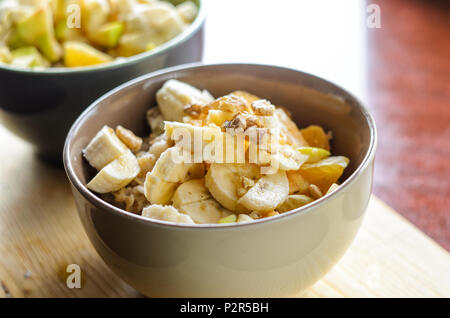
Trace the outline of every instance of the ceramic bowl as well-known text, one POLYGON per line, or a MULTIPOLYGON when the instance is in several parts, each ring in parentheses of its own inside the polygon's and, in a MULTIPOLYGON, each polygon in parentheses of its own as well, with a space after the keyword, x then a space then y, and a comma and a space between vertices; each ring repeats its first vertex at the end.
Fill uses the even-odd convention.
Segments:
MULTIPOLYGON (((139 76, 169 66, 192 62, 200 61, 203 54, 203 32, 205 16, 204 0, 196 0, 199 7, 199 13, 195 21, 181 34, 152 51, 129 57, 120 62, 91 67, 75 68, 55 68, 43 70, 23 69, 0 64, 0 122, 15 134, 34 145, 38 153, 46 159, 60 163, 65 138, 70 127, 83 110, 99 97, 120 84, 139 76)), ((179 0, 171 0, 175 3, 183 2, 179 0)))
POLYGON ((144 76, 122 85, 95 102, 78 118, 67 136, 64 153, 65 170, 71 183, 80 218, 94 247, 115 273, 144 295, 155 297, 278 297, 299 295, 326 274, 338 261, 350 245, 359 229, 370 197, 376 141, 376 133, 374 121, 360 101, 342 88, 318 77, 295 70, 273 66, 241 64, 201 65, 196 64, 173 68, 144 76), (215 96, 221 96, 235 90, 245 90, 287 108, 299 126, 318 124, 333 132, 332 153, 349 157, 351 162, 341 180, 342 184, 339 189, 308 205, 277 216, 252 222, 229 225, 178 225, 146 218, 124 211, 105 202, 85 187, 92 176, 92 170, 82 156, 82 150, 103 125, 115 126, 120 124, 142 135, 148 133, 145 117, 146 110, 155 105, 155 94, 165 81, 173 78, 184 81, 202 89, 207 89, 215 96))

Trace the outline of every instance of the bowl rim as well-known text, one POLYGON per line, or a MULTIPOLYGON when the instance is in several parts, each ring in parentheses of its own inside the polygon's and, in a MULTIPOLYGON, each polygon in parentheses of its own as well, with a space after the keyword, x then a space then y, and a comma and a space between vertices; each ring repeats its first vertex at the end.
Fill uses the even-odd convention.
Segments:
POLYGON ((52 67, 43 69, 41 68, 23 68, 0 63, 0 71, 7 71, 13 73, 23 73, 31 75, 47 75, 51 76, 68 75, 73 75, 98 71, 106 71, 119 69, 128 66, 136 64, 146 59, 161 55, 172 49, 177 47, 193 37, 197 32, 204 25, 206 18, 205 0, 197 0, 199 5, 199 10, 195 19, 184 31, 168 41, 158 46, 154 49, 150 51, 141 53, 127 57, 123 57, 118 61, 90 66, 76 67, 52 67))
POLYGON ((142 222, 156 226, 160 226, 164 228, 183 229, 232 229, 237 227, 256 226, 259 224, 269 222, 275 222, 292 217, 297 214, 310 213, 316 208, 343 194, 346 188, 351 184, 364 172, 374 159, 378 141, 376 126, 374 119, 360 99, 355 96, 342 87, 320 77, 298 70, 286 67, 266 64, 250 63, 208 63, 196 62, 168 68, 156 71, 146 74, 124 83, 100 97, 96 100, 88 107, 83 112, 72 125, 66 138, 63 153, 63 162, 66 174, 73 187, 88 201, 100 210, 107 213, 112 213, 128 219, 131 221, 142 222), (103 200, 89 190, 80 180, 75 173, 70 158, 71 145, 74 135, 80 128, 90 113, 94 111, 98 104, 106 100, 120 91, 132 86, 137 83, 157 76, 161 76, 182 71, 193 71, 204 68, 213 67, 248 67, 264 68, 268 70, 278 70, 291 72, 295 72, 322 82, 344 92, 350 96, 356 103, 357 108, 361 111, 369 127, 370 139, 370 144, 362 161, 351 175, 340 185, 338 189, 306 205, 272 217, 260 219, 249 222, 226 224, 183 224, 164 221, 149 218, 123 210, 103 200))

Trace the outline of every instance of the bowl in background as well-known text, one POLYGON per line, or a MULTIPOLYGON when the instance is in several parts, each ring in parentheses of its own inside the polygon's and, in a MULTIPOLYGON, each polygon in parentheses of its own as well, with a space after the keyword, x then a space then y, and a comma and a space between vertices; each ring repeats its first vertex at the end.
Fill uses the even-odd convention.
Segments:
MULTIPOLYGON (((199 7, 198 15, 192 24, 181 34, 153 50, 130 57, 118 62, 89 67, 75 68, 51 68, 42 70, 18 68, 0 63, 0 122, 15 134, 34 145, 39 155, 51 161, 60 163, 65 138, 70 127, 83 110, 97 98, 122 83, 139 76, 166 67, 185 63, 201 61, 203 53, 203 32, 205 17, 205 11, 204 0, 193 0, 199 7)), ((180 0, 172 0, 171 2, 180 3, 180 0)))
POLYGON ((341 257, 352 242, 361 224, 370 197, 376 140, 375 126, 372 118, 357 99, 341 88, 318 77, 290 69, 264 65, 241 64, 200 65, 196 64, 155 72, 126 83, 99 99, 84 112, 73 125, 67 137, 64 153, 65 168, 71 184, 81 221, 95 249, 116 274, 145 295, 159 297, 277 297, 298 295, 326 274, 341 257), (344 155, 350 158, 350 164, 342 178, 343 182, 338 190, 308 205, 271 218, 240 224, 182 225, 149 219, 122 210, 107 203, 88 190, 85 186, 92 176, 92 170, 82 156, 82 150, 104 124, 114 127, 119 124, 141 135, 148 133, 145 115, 147 109, 155 105, 155 94, 165 81, 173 77, 202 89, 206 89, 217 97, 235 90, 246 90, 277 105, 282 105, 292 112, 293 118, 301 127, 316 123, 333 132, 332 152, 337 155, 344 155))

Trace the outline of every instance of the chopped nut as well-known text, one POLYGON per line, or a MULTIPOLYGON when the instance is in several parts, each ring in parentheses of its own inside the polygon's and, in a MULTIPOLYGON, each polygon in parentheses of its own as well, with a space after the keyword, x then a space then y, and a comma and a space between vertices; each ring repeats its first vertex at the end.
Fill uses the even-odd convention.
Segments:
POLYGON ((274 114, 275 110, 275 106, 273 105, 268 101, 267 100, 261 99, 261 100, 254 101, 251 105, 253 110, 256 115, 263 116, 270 116, 274 114))
POLYGON ((243 98, 239 96, 231 95, 227 95, 217 99, 207 106, 211 109, 217 109, 228 112, 237 113, 245 112, 250 110, 247 101, 243 98))
POLYGON ((143 142, 142 138, 136 136, 132 131, 125 128, 119 125, 118 125, 115 130, 116 134, 123 143, 134 152, 135 152, 139 151, 141 147, 143 142))
POLYGON ((323 196, 323 195, 321 191, 316 185, 312 184, 310 184, 308 188, 309 190, 310 196, 315 199, 318 199, 323 196))
POLYGON ((144 207, 148 202, 143 193, 144 189, 142 185, 136 186, 129 186, 121 189, 113 193, 116 202, 123 204, 125 210, 129 212, 136 213, 140 213, 144 207))
POLYGON ((241 115, 236 115, 235 118, 230 121, 225 121, 223 125, 224 128, 240 129, 245 130, 247 126, 246 125, 246 119, 241 115))
POLYGON ((245 176, 242 176, 241 179, 241 183, 245 189, 248 189, 254 186, 255 185, 255 181, 254 180, 249 178, 245 176))
POLYGON ((137 158, 141 170, 139 174, 140 175, 146 175, 147 173, 148 172, 152 170, 154 165, 155 165, 156 160, 156 156, 155 154, 145 153, 137 158))

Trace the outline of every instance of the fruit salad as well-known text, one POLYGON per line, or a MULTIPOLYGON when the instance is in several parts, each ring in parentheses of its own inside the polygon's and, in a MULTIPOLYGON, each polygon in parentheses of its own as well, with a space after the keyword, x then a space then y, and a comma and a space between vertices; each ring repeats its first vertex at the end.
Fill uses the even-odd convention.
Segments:
POLYGON ((240 223, 275 216, 308 204, 337 189, 338 181, 350 160, 343 156, 332 156, 330 152, 331 134, 315 124, 299 130, 286 109, 274 106, 271 102, 244 91, 234 91, 225 96, 214 98, 207 90, 201 90, 176 80, 168 80, 159 90, 156 95, 157 106, 149 109, 146 115, 151 134, 143 137, 136 136, 132 131, 122 126, 112 127, 104 126, 89 143, 83 151, 84 157, 97 172, 87 185, 88 189, 98 194, 107 201, 127 211, 153 219, 186 224, 240 223))
POLYGON ((198 9, 192 1, 185 1, 175 6, 168 1, 150 0, 0 0, 0 63, 8 64, 19 67, 37 68, 60 67, 79 67, 88 66, 119 61, 123 58, 152 50, 183 32, 196 17, 198 9))

